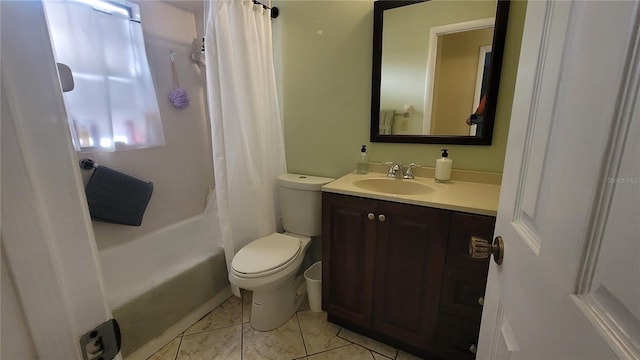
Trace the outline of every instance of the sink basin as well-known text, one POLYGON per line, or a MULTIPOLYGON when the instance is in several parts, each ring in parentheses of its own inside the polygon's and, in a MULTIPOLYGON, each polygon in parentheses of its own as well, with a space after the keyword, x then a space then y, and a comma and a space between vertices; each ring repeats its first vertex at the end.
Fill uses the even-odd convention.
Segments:
POLYGON ((364 190, 397 195, 416 195, 425 194, 434 191, 431 187, 425 184, 411 180, 407 180, 388 178, 371 178, 367 179, 362 179, 353 182, 353 185, 364 190))

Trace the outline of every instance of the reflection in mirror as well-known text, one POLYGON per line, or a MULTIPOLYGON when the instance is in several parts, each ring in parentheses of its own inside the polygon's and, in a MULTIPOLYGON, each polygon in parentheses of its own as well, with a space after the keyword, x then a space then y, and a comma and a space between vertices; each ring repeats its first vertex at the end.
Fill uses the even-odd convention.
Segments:
POLYGON ((490 144, 491 140, 503 46, 506 29, 506 16, 509 2, 493 0, 457 1, 436 0, 428 1, 408 1, 380 0, 375 3, 374 38, 374 65, 372 103, 371 141, 476 144, 490 144), (494 28, 499 29, 494 37, 494 28))

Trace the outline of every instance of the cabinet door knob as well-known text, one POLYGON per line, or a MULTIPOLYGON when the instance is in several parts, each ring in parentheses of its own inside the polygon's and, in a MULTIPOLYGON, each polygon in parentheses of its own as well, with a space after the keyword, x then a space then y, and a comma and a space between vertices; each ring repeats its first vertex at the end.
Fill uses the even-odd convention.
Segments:
POLYGON ((477 352, 477 348, 476 344, 472 344, 469 348, 469 351, 474 354, 478 353, 477 352))
POLYGON ((375 219, 375 215, 372 213, 368 213, 367 217, 368 217, 369 220, 371 220, 375 219))
POLYGON ((478 300, 478 304, 482 306, 484 305, 484 297, 479 297, 478 300))
POLYGON ((386 218, 385 215, 382 214, 378 216, 379 221, 383 222, 383 220, 384 222, 386 218))

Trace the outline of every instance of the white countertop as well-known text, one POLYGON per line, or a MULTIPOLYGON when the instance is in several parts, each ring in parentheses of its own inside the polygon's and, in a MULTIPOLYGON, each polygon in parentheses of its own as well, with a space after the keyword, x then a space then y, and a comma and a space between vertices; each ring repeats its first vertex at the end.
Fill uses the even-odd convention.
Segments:
MULTIPOLYGON (((453 180, 443 183, 435 182, 434 178, 420 177, 410 180, 425 184, 435 190, 424 194, 414 195, 391 194, 361 189, 354 185, 354 181, 371 178, 387 178, 385 174, 371 172, 365 175, 355 173, 350 173, 323 186, 322 191, 327 192, 409 204, 477 214, 495 216, 497 212, 500 190, 500 185, 453 180)), ((395 179, 399 181, 407 181, 400 179, 395 179)))

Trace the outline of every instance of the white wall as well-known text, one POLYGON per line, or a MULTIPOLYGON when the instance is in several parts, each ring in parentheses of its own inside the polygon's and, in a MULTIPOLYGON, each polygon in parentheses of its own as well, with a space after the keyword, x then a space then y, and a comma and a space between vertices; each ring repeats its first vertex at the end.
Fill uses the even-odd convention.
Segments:
POLYGON ((13 280, 6 265, 4 254, 2 257, 0 273, 1 279, 1 310, 0 315, 1 319, 0 336, 0 358, 4 360, 25 360, 36 359, 37 355, 32 340, 31 335, 28 330, 22 307, 18 298, 13 280))
MULTIPOLYGON (((202 39, 202 30, 196 31, 196 22, 201 23, 201 15, 159 1, 139 1, 147 53, 158 99, 166 143, 164 147, 108 153, 78 153, 78 157, 92 157, 97 163, 154 183, 154 191, 140 227, 135 227, 96 222, 92 222, 98 247, 105 248, 124 243, 174 223, 195 216, 203 211, 209 186, 213 185, 213 173, 209 124, 206 108, 205 72, 190 60, 193 39, 202 39), (167 96, 173 87, 170 59, 170 51, 176 52, 176 64, 180 86, 186 89, 192 102, 186 110, 177 110, 169 102, 167 96)), ((86 183, 91 172, 86 170, 83 174, 86 183)))

